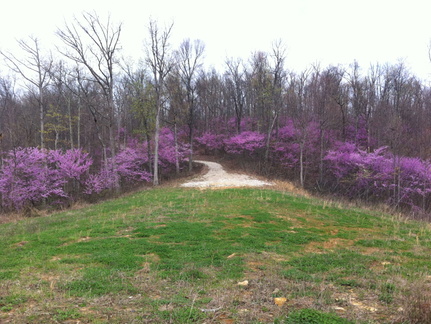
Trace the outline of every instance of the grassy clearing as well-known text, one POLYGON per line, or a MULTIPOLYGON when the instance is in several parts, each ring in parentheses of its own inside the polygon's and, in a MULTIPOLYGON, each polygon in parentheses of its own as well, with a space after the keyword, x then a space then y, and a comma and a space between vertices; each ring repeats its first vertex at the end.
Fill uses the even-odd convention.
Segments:
POLYGON ((293 196, 280 191, 251 189, 201 190, 172 188, 161 188, 145 191, 84 208, 0 225, 0 322, 21 323, 244 323, 408 323, 426 323, 431 317, 429 306, 431 302, 430 285, 431 234, 429 224, 404 221, 360 210, 346 209, 308 198, 293 196))

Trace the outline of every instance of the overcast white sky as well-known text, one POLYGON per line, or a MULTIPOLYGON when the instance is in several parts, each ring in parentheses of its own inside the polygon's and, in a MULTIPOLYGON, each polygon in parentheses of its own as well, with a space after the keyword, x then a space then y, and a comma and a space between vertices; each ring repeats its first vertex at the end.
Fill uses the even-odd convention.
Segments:
MULTIPOLYGON (((272 42, 280 38, 288 47, 286 67, 299 72, 318 61, 324 67, 330 64, 342 64, 346 66, 356 60, 365 71, 371 63, 396 63, 401 59, 411 68, 412 72, 421 78, 431 81, 431 63, 428 57, 428 45, 431 38, 431 0, 267 0, 263 1, 223 0, 114 0, 12 0, 3 5, 0 14, 0 48, 4 50, 13 49, 16 45, 15 39, 24 38, 30 35, 37 36, 42 44, 53 49, 52 43, 56 40, 54 33, 57 28, 64 26, 64 20, 71 22, 73 15, 80 16, 83 11, 98 11, 102 17, 109 13, 114 21, 123 22, 122 42, 125 56, 143 57, 143 41, 147 36, 147 27, 150 16, 161 24, 174 22, 172 45, 177 46, 183 38, 198 38, 204 41, 206 48, 205 67, 214 66, 220 70, 226 57, 241 57, 247 60, 254 50, 270 51, 272 42)), ((0 72, 4 71, 0 64, 0 72)))

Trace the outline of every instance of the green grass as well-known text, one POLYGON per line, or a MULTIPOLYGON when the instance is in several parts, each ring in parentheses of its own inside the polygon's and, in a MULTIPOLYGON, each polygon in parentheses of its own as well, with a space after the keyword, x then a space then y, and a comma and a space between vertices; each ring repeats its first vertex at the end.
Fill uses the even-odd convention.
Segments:
POLYGON ((292 312, 286 319, 283 323, 288 324, 351 324, 352 322, 341 318, 333 314, 329 314, 320 312, 316 310, 303 308, 305 309, 297 311, 292 312))
POLYGON ((159 188, 141 192, 87 207, 0 225, 0 322, 8 320, 14 323, 56 323, 69 320, 78 320, 82 323, 123 323, 134 322, 157 323, 190 323, 234 321, 240 323, 291 323, 294 318, 323 318, 331 323, 397 323, 408 322, 408 309, 421 309, 412 298, 403 298, 413 294, 418 284, 428 284, 431 264, 431 233, 428 224, 402 221, 374 212, 330 206, 322 201, 295 196, 272 190, 246 189, 202 190, 171 188, 159 188), (274 296, 286 298, 286 303, 279 306, 273 301, 274 296), (248 286, 238 286, 238 281, 249 280, 248 286))

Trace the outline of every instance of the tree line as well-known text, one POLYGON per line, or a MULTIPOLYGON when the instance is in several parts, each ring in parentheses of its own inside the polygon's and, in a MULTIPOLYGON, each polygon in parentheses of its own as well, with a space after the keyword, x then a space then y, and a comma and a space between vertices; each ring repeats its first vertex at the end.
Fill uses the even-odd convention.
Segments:
MULTIPOLYGON (((18 42, 21 53, 0 52, 14 76, 0 75, 0 146, 3 174, 14 162, 13 156, 27 148, 38 148, 39 167, 47 169, 47 157, 39 157, 49 151, 72 152, 78 150, 92 161, 84 171, 85 180, 62 181, 74 190, 99 190, 121 188, 131 174, 157 185, 164 172, 180 173, 182 169, 191 171, 194 151, 230 154, 245 161, 253 160, 258 171, 293 179, 303 187, 372 199, 361 190, 352 191, 352 181, 371 176, 364 171, 361 178, 357 170, 343 179, 330 163, 335 160, 335 152, 353 153, 368 157, 383 147, 378 154, 392 154, 388 196, 397 198, 400 206, 402 191, 395 188, 401 158, 415 158, 425 162, 430 158, 431 122, 431 88, 411 73, 403 62, 392 64, 375 64, 364 70, 357 61, 348 66, 321 66, 316 64, 300 72, 292 72, 288 66, 288 53, 282 41, 275 41, 270 52, 259 51, 252 53, 249 58, 226 58, 225 70, 206 69, 204 65, 205 46, 201 40, 186 39, 175 49, 171 44, 172 24, 162 28, 156 21, 150 21, 146 32, 141 61, 135 64, 121 57, 122 24, 114 24, 110 18, 104 20, 95 13, 85 13, 55 32, 63 45, 55 49, 60 54, 55 57, 41 50, 39 39, 33 36, 18 42)), ((421 206, 427 209, 427 196, 423 193, 421 206)), ((380 172, 373 169, 367 173, 376 174, 380 172)), ((6 188, 1 193, 6 196, 6 188)))

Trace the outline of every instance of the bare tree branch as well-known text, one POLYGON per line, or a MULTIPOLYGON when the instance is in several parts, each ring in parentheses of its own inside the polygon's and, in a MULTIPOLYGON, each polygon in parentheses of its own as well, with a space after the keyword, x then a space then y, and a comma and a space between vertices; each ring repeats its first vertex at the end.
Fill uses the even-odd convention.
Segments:
MULTIPOLYGON (((63 55, 80 65, 86 68, 93 78, 91 81, 98 84, 103 93, 107 106, 105 111, 102 107, 95 110, 90 108, 90 110, 96 122, 96 115, 105 115, 110 141, 111 154, 115 154, 115 144, 113 134, 113 127, 115 123, 114 84, 114 68, 117 63, 116 54, 120 49, 119 42, 122 28, 122 24, 113 25, 109 16, 105 23, 100 18, 96 13, 84 12, 81 21, 76 18, 72 25, 65 24, 64 29, 57 30, 57 35, 63 42, 66 46, 65 50, 59 50, 63 55)), ((107 158, 105 153, 105 163, 107 158)))
MULTIPOLYGON (((8 67, 14 72, 18 74, 32 86, 34 86, 37 90, 36 98, 37 98, 39 108, 40 130, 40 142, 41 148, 44 148, 45 143, 44 138, 44 116, 45 106, 43 94, 50 81, 50 73, 53 63, 52 56, 45 60, 42 58, 38 40, 36 37, 30 36, 29 41, 21 40, 16 41, 26 57, 25 59, 20 59, 11 53, 0 51, 0 54, 4 59, 8 67)), ((28 86, 30 91, 35 90, 28 86)))

